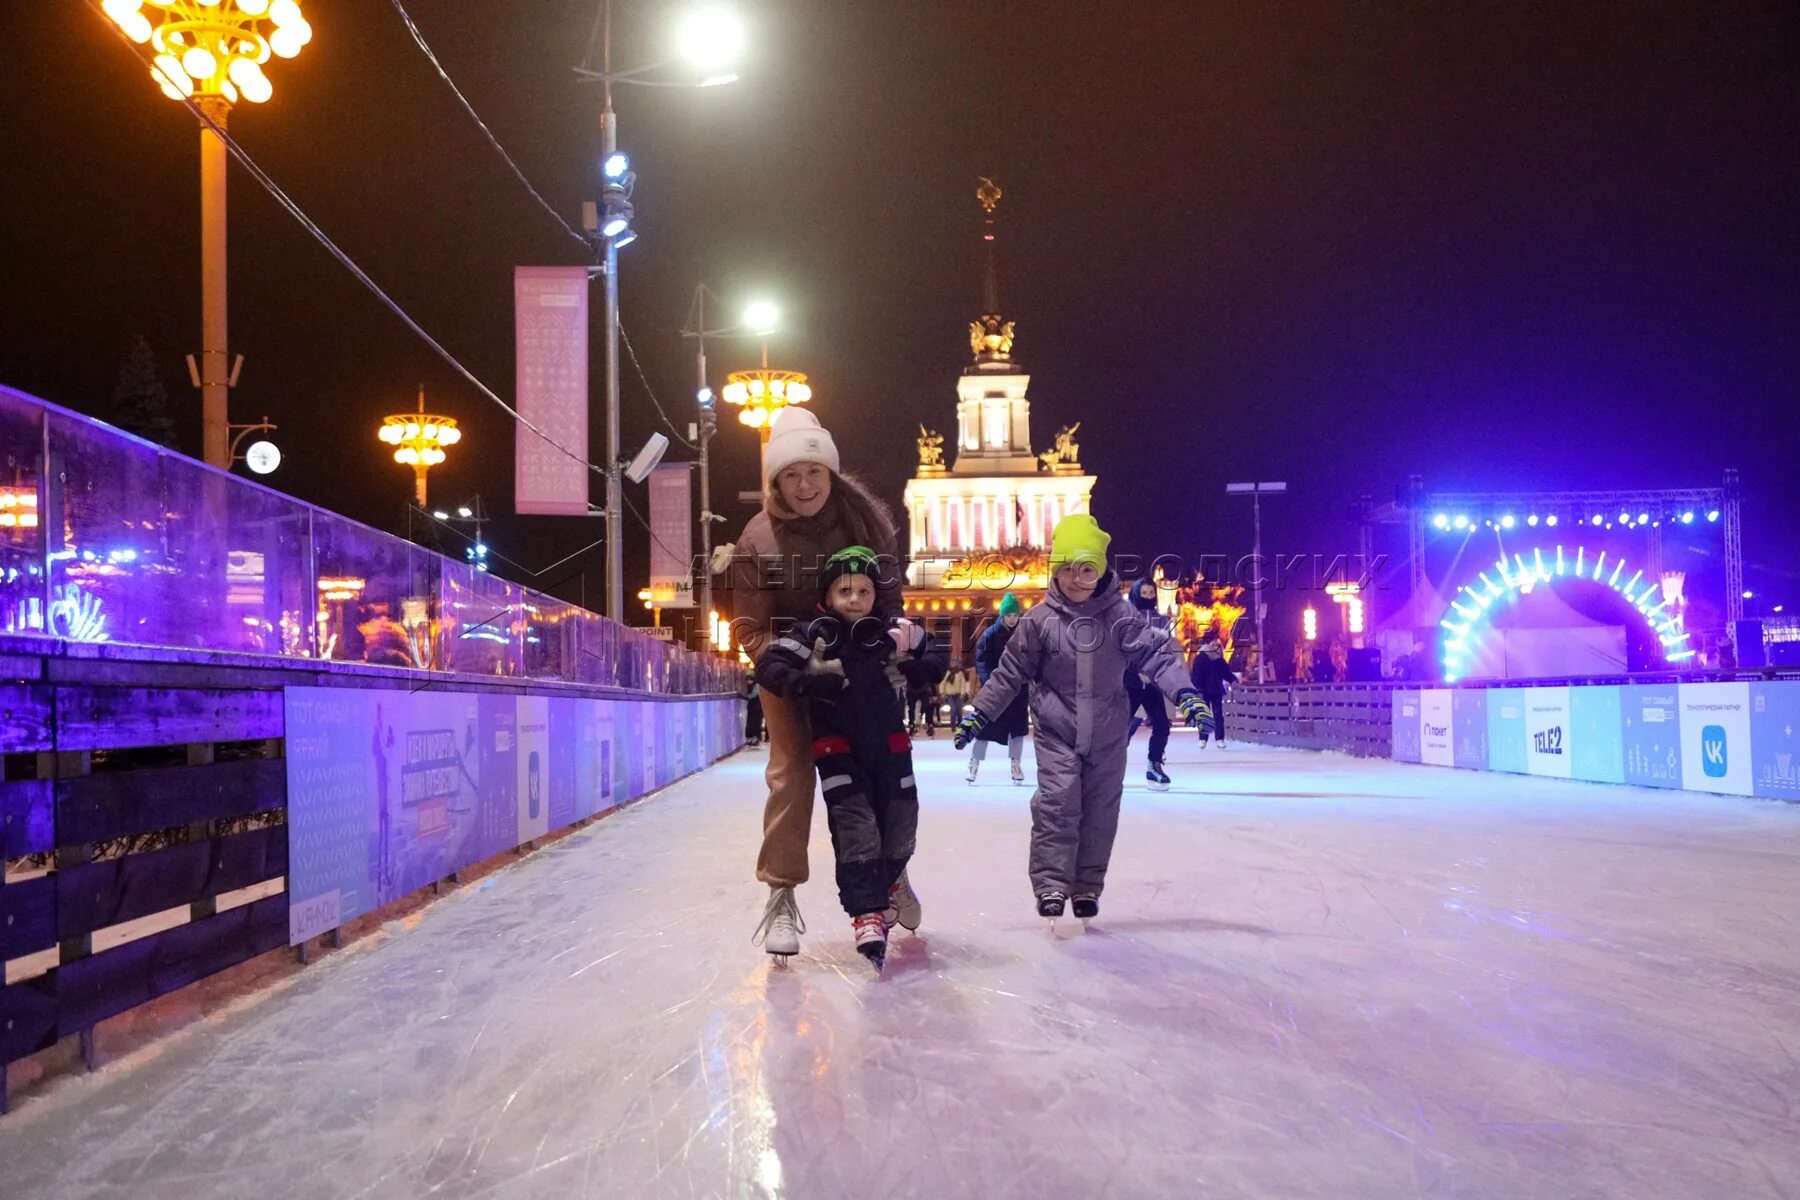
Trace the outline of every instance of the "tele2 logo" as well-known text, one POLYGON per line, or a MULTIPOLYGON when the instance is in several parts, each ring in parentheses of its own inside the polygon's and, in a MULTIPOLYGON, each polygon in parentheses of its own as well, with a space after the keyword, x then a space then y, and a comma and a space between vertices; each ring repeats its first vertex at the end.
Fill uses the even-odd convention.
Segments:
POLYGON ((1563 729, 1559 726, 1553 726, 1547 729, 1533 733, 1534 751, 1539 754, 1554 755, 1563 755, 1563 729))

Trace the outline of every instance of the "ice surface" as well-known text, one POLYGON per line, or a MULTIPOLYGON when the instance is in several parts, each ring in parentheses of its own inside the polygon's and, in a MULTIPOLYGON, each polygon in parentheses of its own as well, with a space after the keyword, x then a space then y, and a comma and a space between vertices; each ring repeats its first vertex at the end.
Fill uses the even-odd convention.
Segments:
POLYGON ((1054 940, 1034 914, 1025 875, 1028 797, 993 756, 973 789, 943 739, 920 748, 923 819, 913 877, 926 906, 922 937, 900 937, 879 981, 856 954, 832 891, 822 812, 816 820, 805 954, 784 972, 747 942, 766 895, 751 879, 759 823, 761 752, 753 750, 442 900, 415 922, 325 959, 264 1003, 31 1097, 0 1123, 0 1193, 10 1197, 850 1197, 1531 1197, 1776 1197, 1800 1195, 1800 920, 1800 810, 1774 803, 1495 775, 1255 748, 1203 751, 1177 736, 1170 794, 1143 791, 1141 739, 1102 915, 1086 935, 1070 920, 1054 940))

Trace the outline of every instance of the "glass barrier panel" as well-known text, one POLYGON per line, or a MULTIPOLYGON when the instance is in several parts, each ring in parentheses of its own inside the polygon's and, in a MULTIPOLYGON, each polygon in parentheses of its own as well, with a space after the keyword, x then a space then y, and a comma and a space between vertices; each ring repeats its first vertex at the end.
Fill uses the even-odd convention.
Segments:
POLYGON ((48 610, 45 570, 42 477, 44 410, 0 390, 0 628, 9 633, 44 632, 48 610))
POLYGON ((441 559, 418 546, 339 517, 316 510, 312 514, 314 625, 319 657, 388 666, 434 669, 440 665, 437 573, 441 559))

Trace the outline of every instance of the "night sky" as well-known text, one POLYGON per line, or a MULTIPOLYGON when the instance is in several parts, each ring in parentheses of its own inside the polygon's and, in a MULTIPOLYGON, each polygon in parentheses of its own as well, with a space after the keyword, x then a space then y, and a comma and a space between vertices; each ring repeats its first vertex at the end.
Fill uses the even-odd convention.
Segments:
MULTIPOLYGON (((1264 509, 1268 550, 1354 551, 1348 503, 1361 492, 1386 498, 1413 472, 1442 489, 1712 485, 1730 465, 1745 476, 1747 579, 1766 599, 1798 602, 1800 306, 1800 11, 1791 4, 1394 5, 767 0, 749 5, 755 50, 737 86, 703 91, 621 91, 620 139, 636 160, 639 241, 624 251, 622 316, 659 396, 684 427, 692 406, 693 348, 677 335, 701 278, 733 308, 759 292, 782 302, 791 331, 772 342, 773 364, 806 371, 845 460, 898 507, 920 420, 953 435, 954 387, 979 303, 977 175, 1001 183, 1002 304, 1029 372, 1037 448, 1075 419, 1100 518, 1125 550, 1190 554, 1247 549, 1248 507, 1221 494, 1231 479, 1287 479, 1292 492, 1264 509)), ((102 417, 128 335, 142 331, 157 352, 189 452, 199 451, 199 402, 181 363, 200 331, 197 129, 82 2, 0 4, 5 145, 0 382, 102 417)), ((503 396, 512 396, 512 266, 583 261, 471 125, 384 0, 310 0, 315 38, 297 60, 272 62, 273 101, 235 110, 232 131, 297 202, 468 367, 503 396)), ((273 485, 376 525, 398 529, 411 478, 372 436, 381 414, 410 407, 417 383, 468 432, 431 484, 439 504, 481 492, 496 511, 510 508, 512 444, 508 419, 438 360, 234 166, 231 181, 231 348, 247 357, 232 415, 276 420, 287 461, 273 485)), ((573 221, 596 190, 599 90, 575 83, 596 0, 410 0, 409 10, 457 82, 532 180, 573 221)), ((600 534, 598 521, 506 518, 489 535, 495 549, 528 566, 549 563, 600 534)), ((657 59, 673 5, 618 0, 619 64, 657 59)), ((755 485, 755 437, 728 420, 715 443, 715 496, 755 485)), ((663 426, 627 363, 623 413, 628 447, 663 426)), ((628 516, 628 595, 641 585, 647 536, 628 516)), ((713 346, 714 384, 756 351, 739 341, 713 346)), ((587 598, 598 607, 599 557, 592 556, 587 598)), ((725 499, 733 533, 750 510, 725 499)))

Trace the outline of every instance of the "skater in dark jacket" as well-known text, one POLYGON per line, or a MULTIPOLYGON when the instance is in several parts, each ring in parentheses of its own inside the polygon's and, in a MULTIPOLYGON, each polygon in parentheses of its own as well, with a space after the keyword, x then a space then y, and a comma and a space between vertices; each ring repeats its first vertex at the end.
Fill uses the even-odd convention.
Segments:
POLYGON ((832 555, 822 573, 822 597, 817 611, 767 648, 756 669, 757 681, 771 693, 806 702, 811 722, 813 749, 833 842, 840 901, 852 919, 857 948, 879 968, 885 957, 887 929, 893 922, 915 930, 920 923, 921 907, 905 872, 915 844, 918 804, 905 710, 907 688, 933 686, 946 674, 947 653, 923 628, 875 608, 881 566, 874 551, 855 545, 832 555))
MULTIPOLYGON (((1224 694, 1229 683, 1236 683, 1239 679, 1226 660, 1217 631, 1208 633, 1196 654, 1190 670, 1190 680, 1194 688, 1205 700, 1211 712, 1210 728, 1221 749, 1225 748, 1224 714, 1224 694)), ((1199 732, 1200 744, 1206 746, 1209 726, 1202 725, 1199 732)))
MULTIPOLYGON (((1022 759, 1029 721, 1028 696, 1021 692, 998 718, 986 724, 973 743, 966 776, 967 781, 973 784, 990 742, 1008 746, 1012 781, 1016 784, 1024 783, 1022 759)), ((976 647, 976 671, 979 682, 985 685, 1000 663, 1004 651, 1019 623, 1023 607, 1015 595, 1008 591, 998 605, 998 619, 981 636, 976 647)))
MULTIPOLYGON (((1141 723, 1138 714, 1141 710, 1151 726, 1146 781, 1151 790, 1167 791, 1172 783, 1164 768, 1165 755, 1172 727, 1162 693, 1134 670, 1127 670, 1124 679, 1129 707, 1128 742, 1141 723)), ((1141 579, 1132 585, 1128 595, 1131 606, 1132 620, 1142 626, 1146 637, 1160 637, 1174 641, 1169 621, 1157 611, 1157 586, 1153 579, 1141 579)))

